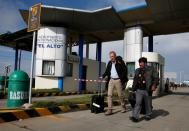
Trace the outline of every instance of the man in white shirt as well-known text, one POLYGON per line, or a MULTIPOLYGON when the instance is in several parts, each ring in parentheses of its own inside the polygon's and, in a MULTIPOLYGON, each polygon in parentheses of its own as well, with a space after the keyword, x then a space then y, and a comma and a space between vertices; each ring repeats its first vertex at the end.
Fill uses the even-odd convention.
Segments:
POLYGON ((122 113, 126 112, 125 100, 124 99, 123 91, 125 83, 127 83, 128 80, 127 75, 127 68, 125 64, 121 58, 121 62, 117 60, 116 59, 116 53, 113 51, 112 50, 109 54, 110 60, 108 63, 105 73, 103 74, 103 78, 108 78, 109 81, 108 86, 108 109, 105 115, 111 115, 112 113, 112 97, 114 88, 116 89, 121 103, 121 111, 122 113))

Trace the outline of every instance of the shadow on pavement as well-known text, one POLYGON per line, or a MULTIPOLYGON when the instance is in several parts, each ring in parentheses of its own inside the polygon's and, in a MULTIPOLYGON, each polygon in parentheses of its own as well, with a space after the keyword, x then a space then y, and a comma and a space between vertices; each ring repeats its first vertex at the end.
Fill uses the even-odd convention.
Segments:
POLYGON ((189 96, 189 92, 173 92, 169 95, 182 95, 189 96))
POLYGON ((152 119, 156 119, 155 118, 160 116, 164 117, 170 114, 168 111, 161 109, 154 109, 152 115, 152 119))
MULTIPOLYGON (((157 109, 159 110, 153 110, 153 112, 151 118, 152 119, 154 119, 160 116, 163 117, 164 117, 170 114, 169 112, 162 109, 157 109)), ((144 116, 140 118, 139 117, 139 122, 145 120, 145 116, 144 116)))

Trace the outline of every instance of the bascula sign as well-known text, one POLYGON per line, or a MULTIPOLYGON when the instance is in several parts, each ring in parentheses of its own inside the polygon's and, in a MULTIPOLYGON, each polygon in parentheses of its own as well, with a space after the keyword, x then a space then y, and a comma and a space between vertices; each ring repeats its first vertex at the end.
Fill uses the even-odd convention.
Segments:
POLYGON ((61 36, 38 36, 37 43, 37 47, 40 48, 62 48, 66 45, 62 43, 62 42, 64 38, 61 36))
POLYGON ((28 95, 29 97, 28 93, 29 92, 23 91, 10 91, 9 98, 11 100, 19 100, 28 99, 29 98, 28 95))
POLYGON ((65 45, 57 44, 37 44, 37 47, 40 48, 63 48, 64 46, 65 45))
POLYGON ((41 3, 39 4, 37 4, 31 7, 29 10, 28 25, 28 30, 27 31, 29 32, 37 30, 40 28, 40 22, 41 8, 41 3))

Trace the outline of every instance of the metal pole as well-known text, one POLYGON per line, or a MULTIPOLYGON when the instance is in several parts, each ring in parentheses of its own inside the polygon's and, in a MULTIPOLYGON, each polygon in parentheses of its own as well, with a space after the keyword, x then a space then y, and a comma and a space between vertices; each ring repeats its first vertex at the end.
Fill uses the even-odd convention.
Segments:
MULTIPOLYGON (((81 33, 79 36, 79 55, 80 59, 79 68, 79 79, 83 79, 83 51, 84 37, 81 33)), ((81 81, 79 81, 79 91, 80 93, 83 89, 82 90, 83 86, 83 82, 81 81)))
POLYGON ((89 44, 87 42, 86 47, 86 58, 89 59, 89 44))
POLYGON ((182 71, 180 71, 180 84, 179 84, 181 88, 181 75, 182 71))
POLYGON ((32 85, 33 71, 34 59, 35 47, 36 35, 36 31, 34 31, 33 34, 33 38, 32 51, 31 65, 30 76, 30 82, 29 95, 29 104, 31 104, 32 100, 32 85))
POLYGON ((147 38, 149 38, 148 41, 148 52, 153 52, 153 35, 151 35, 147 38))
POLYGON ((102 50, 102 44, 103 43, 99 42, 97 44, 97 52, 96 57, 97 55, 97 60, 99 63, 99 78, 101 75, 101 64, 102 50))
POLYGON ((12 65, 7 65, 9 66, 5 66, 5 81, 4 90, 4 94, 6 94, 7 81, 7 77, 9 72, 10 72, 10 66, 12 65))
POLYGON ((6 91, 7 83, 7 78, 8 70, 8 66, 6 66, 5 69, 5 80, 4 91, 4 95, 6 95, 6 91))
POLYGON ((19 55, 19 59, 18 63, 19 61, 18 66, 18 68, 20 71, 21 61, 22 50, 20 50, 19 55))
POLYGON ((18 45, 16 43, 15 54, 15 60, 14 71, 17 70, 18 62, 18 45))

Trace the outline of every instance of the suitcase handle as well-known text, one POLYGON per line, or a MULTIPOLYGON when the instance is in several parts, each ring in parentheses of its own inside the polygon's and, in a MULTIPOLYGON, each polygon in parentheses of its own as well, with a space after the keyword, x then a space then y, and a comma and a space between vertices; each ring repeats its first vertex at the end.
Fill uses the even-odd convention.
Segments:
POLYGON ((98 95, 101 95, 102 97, 103 93, 102 86, 102 82, 103 78, 99 77, 98 82, 99 80, 98 85, 98 95))

